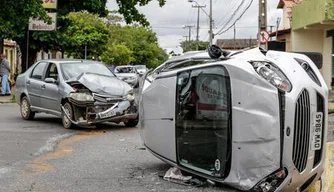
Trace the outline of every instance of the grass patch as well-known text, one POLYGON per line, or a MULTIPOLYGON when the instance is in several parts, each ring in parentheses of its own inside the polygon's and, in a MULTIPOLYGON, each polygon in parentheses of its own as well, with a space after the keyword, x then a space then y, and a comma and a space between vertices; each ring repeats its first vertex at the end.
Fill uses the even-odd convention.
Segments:
POLYGON ((16 102, 16 98, 14 93, 13 95, 12 93, 11 102, 16 102))

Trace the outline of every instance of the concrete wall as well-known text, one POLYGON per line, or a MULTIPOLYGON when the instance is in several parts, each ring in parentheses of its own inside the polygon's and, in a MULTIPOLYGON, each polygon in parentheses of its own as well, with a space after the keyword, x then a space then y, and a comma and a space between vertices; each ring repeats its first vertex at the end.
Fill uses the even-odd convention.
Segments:
POLYGON ((322 29, 302 29, 300 30, 296 30, 292 31, 292 51, 313 52, 318 52, 323 54, 323 67, 321 70, 321 72, 325 80, 328 87, 330 88, 331 79, 332 73, 331 75, 332 61, 332 39, 326 37, 326 30, 322 29))
POLYGON ((282 18, 283 22, 283 28, 285 29, 289 29, 291 26, 290 20, 288 12, 292 12, 292 8, 290 8, 286 6, 284 6, 283 11, 283 20, 282 18))
POLYGON ((323 67, 321 71, 321 72, 324 77, 327 84, 329 88, 331 88, 330 83, 331 83, 332 71, 332 37, 326 37, 326 30, 324 31, 323 42, 323 67))
POLYGON ((17 51, 16 44, 13 44, 13 46, 4 46, 4 52, 7 56, 7 59, 11 68, 11 76, 13 76, 16 71, 17 67, 18 67, 17 60, 17 51))

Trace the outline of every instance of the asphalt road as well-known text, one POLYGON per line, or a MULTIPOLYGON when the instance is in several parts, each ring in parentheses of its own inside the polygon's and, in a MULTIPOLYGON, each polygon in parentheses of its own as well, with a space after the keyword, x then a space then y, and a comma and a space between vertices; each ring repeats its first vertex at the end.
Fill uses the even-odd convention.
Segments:
POLYGON ((170 167, 170 166, 151 155, 142 145, 137 128, 128 128, 123 125, 107 124, 101 129, 83 129, 67 130, 62 127, 60 119, 47 115, 37 114, 34 121, 23 121, 19 114, 19 107, 15 104, 0 104, 0 192, 23 192, 27 191, 42 192, 60 191, 73 192, 78 191, 83 192, 87 191, 92 192, 109 191, 126 192, 169 191, 167 192, 184 191, 236 191, 222 186, 208 186, 197 188, 193 186, 186 186, 166 181, 161 178, 170 167))

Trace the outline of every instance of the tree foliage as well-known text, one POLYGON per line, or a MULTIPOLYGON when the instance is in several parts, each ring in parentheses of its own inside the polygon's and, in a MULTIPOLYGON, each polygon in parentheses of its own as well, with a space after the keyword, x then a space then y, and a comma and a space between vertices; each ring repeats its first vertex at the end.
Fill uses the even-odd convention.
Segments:
POLYGON ((73 56, 77 58, 83 58, 84 48, 87 45, 88 55, 88 59, 93 57, 97 58, 103 53, 105 45, 109 36, 107 26, 97 14, 92 14, 85 11, 83 12, 76 12, 70 13, 65 17, 70 21, 69 25, 60 35, 62 40, 61 45, 68 55, 73 56))
POLYGON ((125 65, 130 63, 135 60, 133 56, 133 52, 126 46, 122 44, 112 44, 108 46, 107 47, 107 48, 101 57, 102 61, 103 61, 108 64, 125 65))
MULTIPOLYGON (((29 65, 31 65, 35 60, 37 52, 41 50, 47 51, 51 50, 55 50, 64 51, 65 47, 64 47, 66 40, 62 34, 72 22, 65 16, 71 12, 76 12, 84 10, 88 11, 88 12, 97 14, 100 16, 106 16, 108 12, 106 9, 106 4, 107 0, 58 0, 57 5, 57 30, 49 32, 35 31, 30 31, 29 44, 29 65)), ((13 36, 13 40, 17 41, 21 48, 23 56, 26 54, 26 36, 24 35, 25 31, 21 31, 17 36, 13 36)), ((18 0, 23 2, 30 1, 39 2, 40 8, 45 12, 44 8, 42 8, 42 0, 18 0)), ((22 65, 24 71, 25 69, 25 59, 22 59, 22 65)), ((4 0, 7 1, 12 1, 16 3, 16 1, 10 0, 4 0)), ((26 8, 24 4, 20 7, 26 8)), ((19 10, 17 14, 20 14, 19 10)), ((5 9, 3 12, 6 13, 5 9)), ((2 10, 2 6, 0 9, 2 10)))
MULTIPOLYGON (((156 34, 151 31, 151 30, 141 26, 136 25, 132 26, 111 25, 109 28, 110 32, 110 41, 108 44, 109 50, 111 46, 119 45, 123 45, 127 47, 132 53, 133 60, 127 64, 141 65, 145 65, 150 68, 156 67, 157 66, 167 59, 167 54, 159 47, 157 39, 156 34)), ((119 65, 124 63, 115 63, 115 61, 109 64, 114 64, 119 65)), ((106 52, 104 58, 106 58, 107 54, 106 52)))
POLYGON ((184 52, 198 50, 206 50, 208 48, 209 44, 209 42, 199 41, 198 42, 193 40, 189 41, 182 41, 180 44, 180 45, 184 52))
POLYGON ((1 0, 0 21, 0 51, 3 52, 3 39, 11 39, 17 37, 24 37, 25 32, 25 28, 29 25, 29 18, 34 17, 38 17, 50 22, 50 18, 47 15, 45 10, 42 6, 42 1, 38 0, 1 0))
MULTIPOLYGON (((116 0, 117 4, 118 4, 119 8, 118 12, 124 16, 126 23, 130 24, 131 23, 137 22, 144 26, 149 26, 149 23, 144 15, 137 10, 136 5, 143 6, 147 5, 148 3, 152 1, 153 0, 116 0)), ((160 6, 163 6, 166 2, 166 0, 156 0, 158 1, 160 6)))

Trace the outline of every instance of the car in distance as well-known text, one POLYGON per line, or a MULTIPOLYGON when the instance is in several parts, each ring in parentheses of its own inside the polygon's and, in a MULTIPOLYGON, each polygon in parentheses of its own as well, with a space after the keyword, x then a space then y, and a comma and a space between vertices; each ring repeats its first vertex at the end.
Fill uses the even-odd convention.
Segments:
POLYGON ((123 66, 116 66, 114 70, 115 75, 120 79, 124 81, 133 87, 138 87, 139 83, 139 73, 136 68, 135 66, 129 65, 125 65, 123 66))
POLYGON ((28 120, 34 118, 35 113, 42 112, 52 114, 62 118, 62 123, 65 128, 70 128, 74 126, 91 127, 103 122, 115 122, 117 123, 124 122, 126 126, 136 126, 138 122, 138 115, 137 106, 132 88, 126 83, 120 80, 104 65, 98 62, 86 60, 43 60, 34 64, 25 72, 19 75, 16 82, 16 100, 19 105, 22 118, 28 120))
POLYGON ((235 52, 222 51, 216 46, 211 46, 208 51, 188 53, 181 56, 172 58, 144 76, 140 89, 141 95, 139 103, 140 115, 140 131, 142 140, 146 147, 152 154, 173 166, 202 177, 231 186, 244 191, 266 192, 291 191, 305 191, 322 176, 324 170, 326 145, 328 112, 328 88, 323 78, 315 64, 310 58, 303 54, 274 51, 265 51, 257 48, 235 52))
POLYGON ((140 76, 141 76, 147 72, 148 70, 146 66, 147 65, 135 65, 136 68, 140 76))

